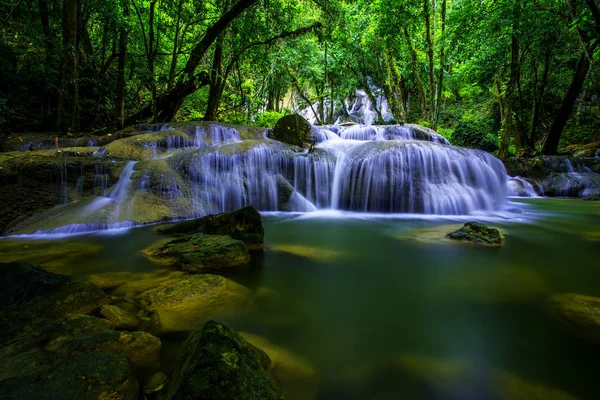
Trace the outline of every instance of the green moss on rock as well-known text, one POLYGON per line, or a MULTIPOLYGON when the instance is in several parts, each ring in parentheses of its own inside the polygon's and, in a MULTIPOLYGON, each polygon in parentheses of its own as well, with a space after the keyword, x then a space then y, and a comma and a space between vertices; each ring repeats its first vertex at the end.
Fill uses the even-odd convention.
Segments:
POLYGON ((311 134, 311 126, 308 121, 298 114, 290 114, 279 119, 270 133, 270 137, 281 142, 297 146, 301 146, 305 143, 314 143, 311 134))
POLYGON ((453 240, 468 242, 481 245, 495 247, 501 245, 501 236, 499 231, 494 228, 489 228, 485 225, 477 222, 468 222, 461 228, 456 231, 447 234, 446 237, 453 240))
POLYGON ((264 230, 260 213, 252 206, 248 206, 235 211, 218 214, 211 214, 198 219, 187 221, 172 225, 159 229, 159 233, 167 235, 185 235, 193 233, 201 233, 221 235, 228 235, 235 239, 241 240, 245 243, 249 250, 262 250, 264 242, 264 230))
POLYGON ((195 332, 189 338, 182 355, 180 364, 174 373, 167 400, 200 399, 226 400, 233 399, 256 400, 272 400, 285 398, 283 394, 271 376, 267 371, 270 364, 270 358, 264 352, 251 345, 232 329, 225 325, 214 321, 208 321, 202 329, 195 332))

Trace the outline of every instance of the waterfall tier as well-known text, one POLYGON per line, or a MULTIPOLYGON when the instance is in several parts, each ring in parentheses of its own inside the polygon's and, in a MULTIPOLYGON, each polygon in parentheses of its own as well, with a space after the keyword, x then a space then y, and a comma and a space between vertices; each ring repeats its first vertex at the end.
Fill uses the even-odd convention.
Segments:
MULTIPOLYGON (((106 154, 135 154, 143 160, 125 165, 117 184, 110 189, 103 187, 104 193, 102 197, 65 205, 20 231, 29 233, 63 225, 62 231, 115 227, 194 217, 237 209, 251 204, 261 211, 293 211, 304 212, 322 209, 386 213, 412 213, 446 215, 468 214, 475 211, 491 211, 502 209, 507 193, 506 173, 502 163, 488 153, 450 146, 443 137, 434 132, 418 126, 339 126, 313 127, 313 137, 318 144, 310 151, 265 138, 264 133, 247 134, 233 127, 212 124, 201 126, 149 125, 143 134, 117 140, 106 147, 106 154), (75 216, 66 224, 69 215, 75 216)), ((100 176, 98 181, 106 185, 100 176)))

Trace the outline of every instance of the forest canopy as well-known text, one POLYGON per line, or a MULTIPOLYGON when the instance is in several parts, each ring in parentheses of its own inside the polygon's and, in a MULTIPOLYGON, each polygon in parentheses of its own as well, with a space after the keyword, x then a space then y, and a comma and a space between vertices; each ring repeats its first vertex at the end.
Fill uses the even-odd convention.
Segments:
POLYGON ((597 65, 600 13, 596 0, 220 0, 206 1, 172 0, 0 0, 0 132, 45 131, 72 134, 120 129, 133 123, 202 120, 270 126, 282 115, 308 107, 319 124, 332 124, 343 111, 344 101, 363 89, 376 107, 377 123, 412 122, 435 128, 456 144, 498 152, 500 159, 512 154, 557 153, 559 146, 598 139, 599 118, 597 65), (378 104, 379 95, 388 99, 393 118, 384 122, 378 104))

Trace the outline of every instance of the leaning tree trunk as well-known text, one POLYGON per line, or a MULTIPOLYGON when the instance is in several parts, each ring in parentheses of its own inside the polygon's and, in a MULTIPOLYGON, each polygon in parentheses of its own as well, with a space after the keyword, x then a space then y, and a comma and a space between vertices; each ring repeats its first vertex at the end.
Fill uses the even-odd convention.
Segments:
POLYGON ((557 153, 559 140, 578 96, 584 83, 588 71, 590 67, 590 62, 585 51, 580 57, 569 88, 566 94, 545 142, 542 149, 542 154, 553 155, 557 153))
POLYGON ((63 132, 73 131, 78 129, 78 97, 77 93, 78 77, 78 53, 77 44, 78 16, 79 4, 78 0, 64 0, 63 9, 63 38, 62 59, 60 69, 59 88, 57 106, 57 129, 63 132))
POLYGON ((221 88, 223 85, 223 72, 222 67, 223 45, 224 31, 217 40, 214 52, 212 68, 210 74, 210 81, 209 96, 206 110, 204 120, 209 121, 216 121, 217 111, 220 102, 221 92, 222 94, 221 88))
MULTIPOLYGON (((214 23, 208 28, 204 36, 200 41, 193 49, 184 69, 184 73, 172 88, 156 98, 155 117, 153 118, 155 122, 167 122, 173 120, 176 114, 181 107, 186 97, 193 93, 210 82, 209 75, 204 72, 196 73, 196 69, 201 62, 204 56, 212 44, 234 19, 259 0, 238 0, 233 6, 214 23)), ((153 116, 153 108, 151 105, 144 108, 128 118, 128 122, 132 122, 147 119, 153 116)))

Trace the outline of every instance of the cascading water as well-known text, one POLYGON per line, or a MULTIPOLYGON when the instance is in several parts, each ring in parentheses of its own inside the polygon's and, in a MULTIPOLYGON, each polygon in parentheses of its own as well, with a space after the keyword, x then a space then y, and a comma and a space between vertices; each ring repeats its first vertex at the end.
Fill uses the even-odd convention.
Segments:
MULTIPOLYGON (((488 153, 450 146, 446 140, 435 132, 416 126, 340 126, 312 127, 315 147, 307 150, 262 137, 264 132, 254 132, 254 139, 243 140, 238 129, 212 124, 207 127, 187 127, 186 134, 160 145, 161 155, 139 163, 131 162, 124 167, 117 183, 102 196, 89 201, 66 205, 56 212, 61 216, 75 214, 66 224, 62 216, 54 225, 63 227, 49 230, 47 222, 33 224, 21 232, 71 233, 128 226, 171 219, 181 219, 234 210, 251 204, 261 211, 286 211, 307 212, 326 209, 364 212, 463 215, 478 211, 495 211, 503 208, 507 192, 507 178, 503 164, 488 153)), ((150 126, 146 135, 163 135, 170 126, 162 126, 155 130, 150 126)), ((98 171, 101 186, 105 185, 102 171, 98 171)))
POLYGON ((308 201, 311 205, 308 209, 334 209, 373 212, 441 214, 451 215, 467 213, 478 210, 497 210, 502 207, 506 194, 506 174, 501 162, 485 152, 449 146, 443 137, 401 126, 379 127, 352 126, 339 128, 338 133, 326 128, 313 128, 313 133, 320 142, 312 153, 295 153, 289 147, 274 141, 256 141, 208 147, 192 153, 182 153, 168 161, 174 169, 187 178, 195 202, 194 213, 199 215, 231 210, 250 204, 264 211, 306 211, 308 201), (297 209, 289 204, 291 195, 297 200, 302 195, 302 206, 297 209), (278 175, 291 187, 287 197, 278 175))

